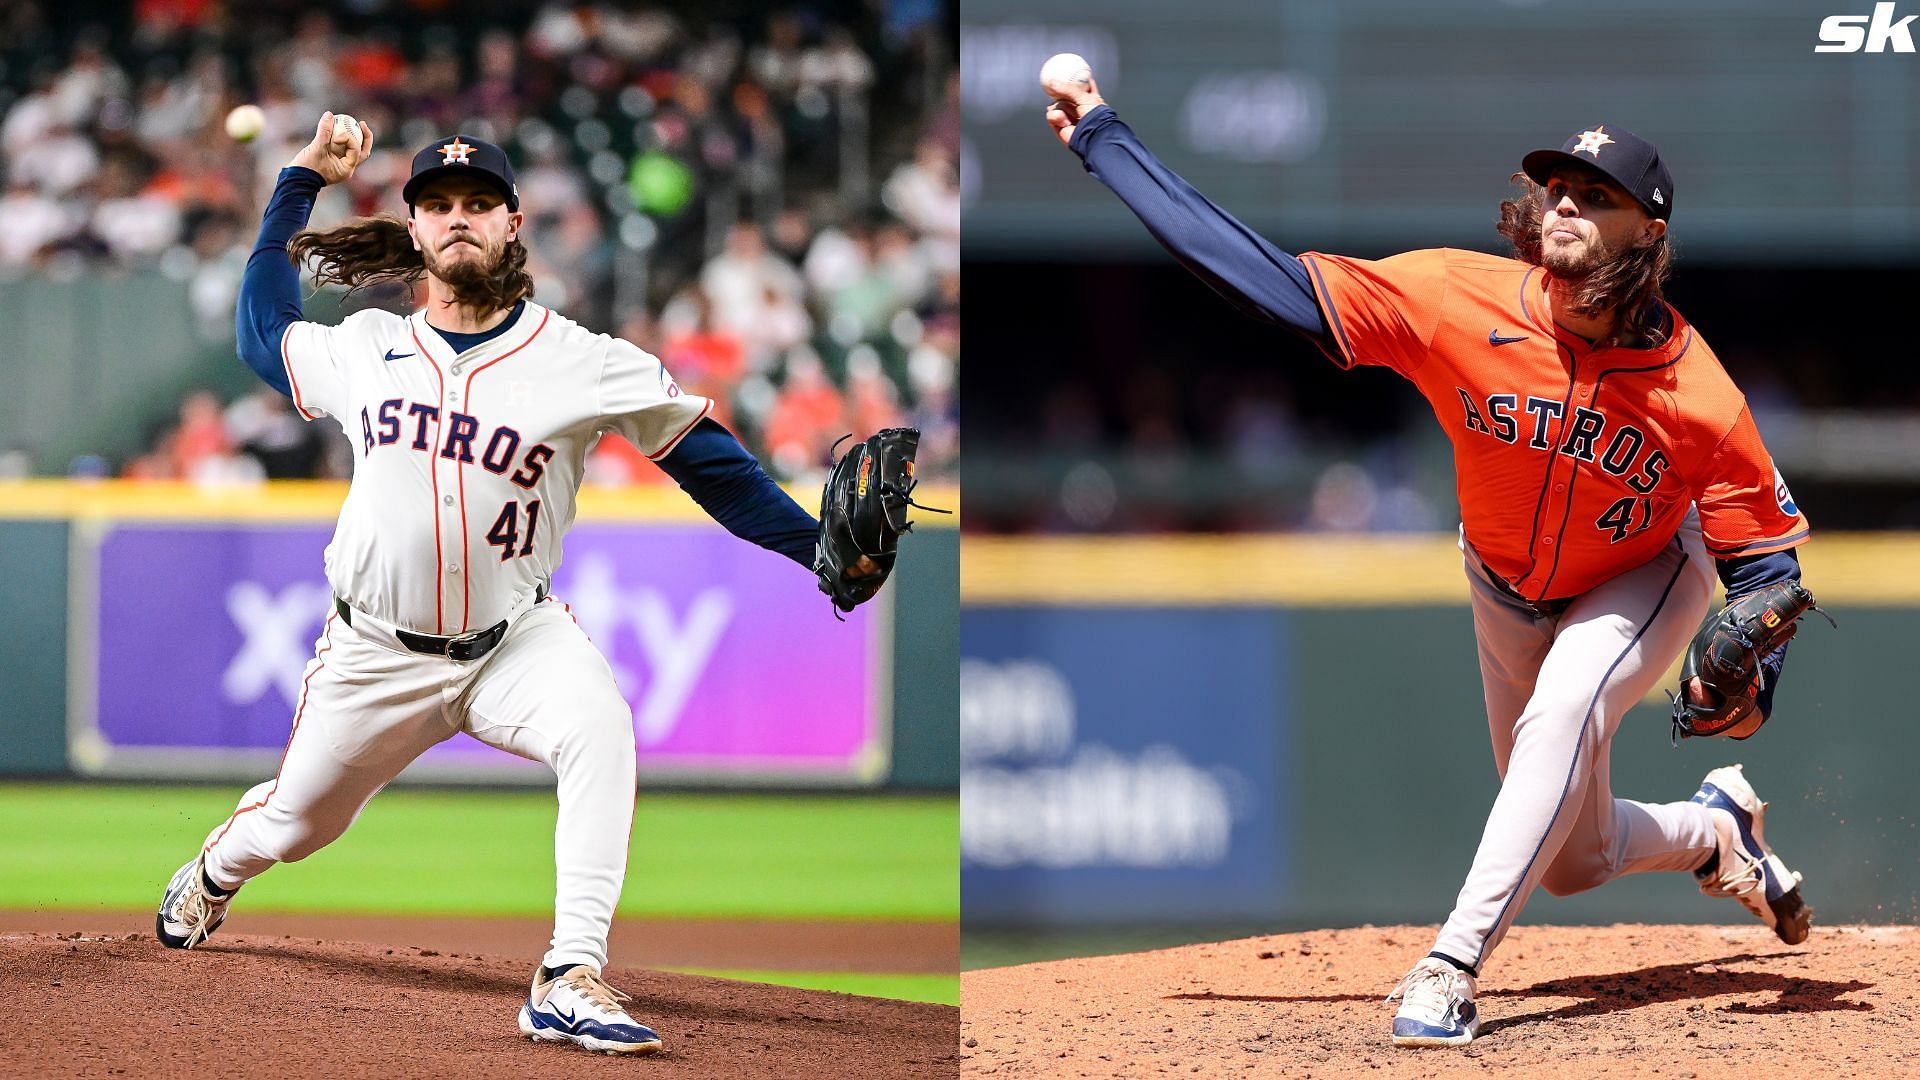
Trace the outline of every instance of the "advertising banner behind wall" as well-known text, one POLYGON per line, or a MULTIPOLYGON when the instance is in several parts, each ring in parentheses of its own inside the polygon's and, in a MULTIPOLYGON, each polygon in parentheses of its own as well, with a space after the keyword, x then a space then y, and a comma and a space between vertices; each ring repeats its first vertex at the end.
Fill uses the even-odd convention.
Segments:
POLYGON ((961 629, 962 903, 968 925, 1005 923, 1070 925, 1174 917, 1193 919, 1245 917, 1272 910, 1285 901, 1289 829, 1277 783, 1286 773, 1284 613, 1254 610, 992 607, 964 611, 961 629))
MULTIPOLYGON (((642 776, 789 783, 869 783, 884 779, 889 754, 880 604, 862 608, 841 625, 804 571, 779 557, 706 526, 588 523, 573 530, 553 588, 607 659, 633 711, 642 776)), ((297 524, 196 526, 122 523, 91 544, 93 587, 79 590, 82 654, 74 663, 78 698, 70 711, 75 769, 94 774, 270 775, 286 740, 303 675, 333 599, 320 567, 331 527, 297 524)), ((546 770, 459 735, 429 751, 409 775, 453 779, 546 779, 546 770)))

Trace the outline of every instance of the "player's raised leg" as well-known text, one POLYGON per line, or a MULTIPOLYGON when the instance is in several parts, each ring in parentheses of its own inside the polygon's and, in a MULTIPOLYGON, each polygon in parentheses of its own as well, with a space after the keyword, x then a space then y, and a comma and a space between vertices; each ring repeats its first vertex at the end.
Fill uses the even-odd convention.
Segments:
POLYGON ((1433 950, 1475 973, 1498 944, 1532 892, 1564 856, 1567 860, 1553 880, 1557 891, 1576 891, 1631 869, 1692 869, 1712 844, 1711 819, 1683 803, 1651 808, 1614 799, 1606 787, 1605 750, 1623 715, 1651 689, 1704 612, 1713 576, 1694 530, 1686 530, 1660 556, 1588 592, 1558 617, 1552 647, 1540 667, 1534 692, 1513 727, 1508 751, 1503 783, 1456 906, 1433 950))
POLYGON ((636 761, 632 714, 605 661, 561 604, 550 600, 537 605, 516 624, 474 684, 466 710, 466 731, 485 743, 552 767, 557 777, 558 813, 555 836, 556 897, 554 935, 518 1020, 522 1033, 539 1040, 572 1042, 597 1051, 646 1054, 661 1049, 661 1037, 624 1011, 626 996, 604 982, 608 936, 625 875, 636 787, 636 761))
POLYGON ((168 946, 191 949, 221 925, 235 890, 277 863, 300 861, 344 834, 372 796, 425 750, 457 731, 442 695, 451 662, 399 652, 366 640, 336 617, 329 617, 303 680, 289 741, 276 776, 246 791, 230 816, 211 831, 198 854, 176 872, 165 891, 156 920, 157 936, 168 946))
MULTIPOLYGON (((1645 693, 1653 668, 1672 646, 1692 604, 1690 585, 1668 601, 1673 615, 1643 628, 1636 654, 1651 658, 1652 664, 1636 662, 1616 670, 1608 694, 1627 703, 1609 711, 1609 728, 1593 753, 1592 765, 1574 824, 1540 881, 1554 895, 1568 895, 1590 889, 1620 875, 1649 870, 1693 870, 1704 858, 1710 820, 1689 802, 1653 804, 1615 797, 1611 790, 1610 759, 1611 738, 1624 712, 1645 693)), ((1516 680, 1501 683, 1502 697, 1514 710, 1503 717, 1494 712, 1496 674, 1486 659, 1491 644, 1513 656, 1530 652, 1511 640, 1514 608, 1500 601, 1484 578, 1475 583, 1475 618, 1482 645, 1483 677, 1487 680, 1493 745, 1500 774, 1507 775, 1515 728, 1527 702, 1519 697, 1537 681, 1538 669, 1522 683, 1516 680)), ((1588 607, 1624 612, 1631 604, 1644 604, 1644 594, 1661 578, 1657 567, 1644 567, 1597 588, 1591 598, 1559 620, 1531 619, 1536 629, 1522 645, 1534 646, 1542 633, 1556 638, 1575 635, 1557 647, 1570 654, 1581 647, 1579 637, 1593 632, 1588 607)), ((1692 518, 1677 535, 1691 567, 1704 579, 1708 562, 1692 518)), ((1608 656, 1604 632, 1593 655, 1608 656)))

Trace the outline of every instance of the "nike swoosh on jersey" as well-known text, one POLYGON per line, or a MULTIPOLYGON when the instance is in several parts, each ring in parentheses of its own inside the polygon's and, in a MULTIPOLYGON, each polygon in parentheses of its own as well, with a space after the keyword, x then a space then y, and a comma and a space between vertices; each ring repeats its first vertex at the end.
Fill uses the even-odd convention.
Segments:
POLYGON ((1527 340, 1528 336, 1524 335, 1509 337, 1500 336, 1497 329, 1490 331, 1488 339, 1491 345, 1496 347, 1521 341, 1527 340))
POLYGON ((384 355, 384 359, 388 362, 402 358, 409 357, 416 354, 411 352, 405 353, 397 353, 389 349, 384 355))

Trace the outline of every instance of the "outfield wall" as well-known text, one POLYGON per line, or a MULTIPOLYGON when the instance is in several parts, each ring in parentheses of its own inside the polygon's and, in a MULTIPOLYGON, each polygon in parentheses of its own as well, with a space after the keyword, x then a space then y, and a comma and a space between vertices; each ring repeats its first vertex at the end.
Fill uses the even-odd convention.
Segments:
MULTIPOLYGON (((962 906, 967 926, 1057 928, 1201 921, 1311 925, 1438 921, 1453 904, 1496 791, 1464 576, 1452 538, 1296 537, 967 539, 962 578, 962 906)), ((1811 619, 1793 645, 1771 723, 1752 741, 1694 740, 1672 747, 1664 695, 1630 712, 1613 744, 1614 793, 1649 802, 1687 799, 1707 769, 1738 760, 1772 805, 1766 835, 1806 877, 1822 920, 1907 921, 1920 914, 1920 793, 1911 773, 1920 745, 1911 685, 1888 674, 1905 670, 1920 636, 1920 538, 1834 534, 1803 548, 1806 582, 1841 625, 1811 619)), ((1678 875, 1638 875, 1575 898, 1536 898, 1526 917, 1554 921, 1708 921, 1739 916, 1702 898, 1678 875)))
MULTIPOLYGON (((345 486, 307 482, 211 492, 180 485, 28 483, 1 486, 0 540, 10 555, 0 571, 0 773, 237 781, 272 774, 283 746, 305 668, 332 602, 321 560, 345 486)), ((811 581, 782 558, 727 536, 675 488, 585 492, 553 588, 606 656, 634 713, 643 782, 652 785, 948 788, 957 785, 954 727, 958 532, 940 521, 915 532, 883 597, 839 623, 811 581)), ((459 736, 431 750, 406 775, 408 779, 484 783, 548 783, 548 771, 459 736)))

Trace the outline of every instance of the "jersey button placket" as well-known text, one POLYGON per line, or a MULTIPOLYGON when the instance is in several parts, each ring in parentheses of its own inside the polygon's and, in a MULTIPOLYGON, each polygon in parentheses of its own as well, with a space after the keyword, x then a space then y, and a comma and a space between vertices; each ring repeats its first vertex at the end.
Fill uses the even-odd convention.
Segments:
MULTIPOLYGON (((444 433, 434 462, 442 495, 443 539, 442 608, 444 615, 444 633, 456 633, 463 630, 465 587, 460 560, 466 540, 466 526, 460 501, 461 467, 457 457, 445 454, 450 445, 444 433)), ((453 414, 458 408, 460 395, 455 381, 464 367, 457 357, 449 367, 441 411, 445 431, 451 428, 453 414)))

